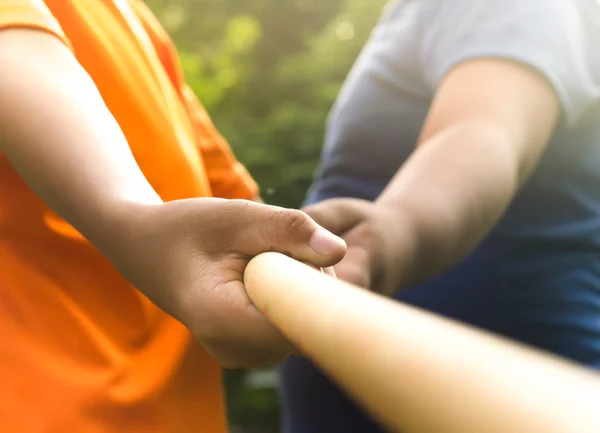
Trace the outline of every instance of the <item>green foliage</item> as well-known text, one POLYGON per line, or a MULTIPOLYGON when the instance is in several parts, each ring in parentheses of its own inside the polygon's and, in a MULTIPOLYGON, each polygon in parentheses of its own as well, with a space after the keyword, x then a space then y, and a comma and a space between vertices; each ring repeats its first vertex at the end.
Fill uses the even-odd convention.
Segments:
POLYGON ((251 73, 250 67, 249 54, 261 35, 261 28, 259 22, 250 15, 237 15, 226 22, 223 39, 216 50, 209 55, 203 56, 190 51, 180 50, 180 57, 183 69, 188 83, 206 107, 216 107, 227 97, 229 93, 235 91, 243 84, 242 80, 251 73))
POLYGON ((274 388, 270 387, 263 387, 257 388, 248 385, 248 375, 257 373, 250 373, 239 370, 227 372, 225 376, 225 384, 227 391, 227 403, 230 426, 232 433, 274 433, 279 431, 280 419, 278 407, 278 397, 274 388))
MULTIPOLYGON (((146 0, 176 42, 188 83, 206 107, 220 131, 229 141, 239 159, 245 164, 261 186, 263 196, 268 203, 291 207, 299 207, 311 181, 320 154, 326 117, 343 81, 379 16, 385 0, 146 0)), ((274 390, 250 390, 244 384, 245 371, 227 374, 228 400, 231 422, 245 433, 257 431, 268 433, 277 431, 278 411, 274 390)))
POLYGON ((261 186, 264 199, 271 203, 291 207, 299 206, 311 181, 321 148, 326 117, 343 80, 380 14, 384 0, 330 0, 326 2, 315 0, 148 0, 149 4, 174 38, 179 50, 186 78, 210 113, 217 126, 230 143, 240 160, 244 162, 261 186))

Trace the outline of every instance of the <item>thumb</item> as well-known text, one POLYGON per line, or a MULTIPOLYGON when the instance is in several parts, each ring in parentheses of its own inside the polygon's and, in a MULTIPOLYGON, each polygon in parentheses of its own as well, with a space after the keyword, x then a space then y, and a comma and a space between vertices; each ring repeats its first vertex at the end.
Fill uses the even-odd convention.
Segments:
POLYGON ((243 228, 236 238, 234 248, 238 252, 248 255, 255 255, 265 252, 275 251, 289 255, 295 259, 319 267, 329 267, 339 262, 344 256, 346 252, 346 245, 344 241, 319 225, 305 213, 301 211, 252 203, 250 206, 246 205, 245 215, 247 218, 243 228))
POLYGON ((337 198, 323 201, 305 208, 302 210, 305 212, 319 224, 337 235, 343 235, 364 220, 365 214, 365 202, 357 199, 337 198))

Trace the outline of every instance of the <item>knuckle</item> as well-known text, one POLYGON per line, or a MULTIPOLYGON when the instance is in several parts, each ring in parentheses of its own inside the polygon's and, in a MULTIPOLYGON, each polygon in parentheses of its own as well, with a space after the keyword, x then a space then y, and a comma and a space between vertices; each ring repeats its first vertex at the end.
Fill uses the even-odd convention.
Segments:
POLYGON ((310 228, 311 222, 310 217, 302 211, 298 210, 281 210, 277 220, 278 222, 278 229, 282 232, 286 233, 288 232, 292 234, 310 228))

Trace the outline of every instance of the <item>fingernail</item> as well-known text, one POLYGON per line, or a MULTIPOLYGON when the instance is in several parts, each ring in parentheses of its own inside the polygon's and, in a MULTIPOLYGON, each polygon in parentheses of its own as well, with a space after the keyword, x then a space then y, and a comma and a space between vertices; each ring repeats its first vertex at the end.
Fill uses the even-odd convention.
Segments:
POLYGON ((309 245, 318 255, 328 256, 337 254, 346 246, 344 240, 321 228, 316 230, 309 240, 309 245))

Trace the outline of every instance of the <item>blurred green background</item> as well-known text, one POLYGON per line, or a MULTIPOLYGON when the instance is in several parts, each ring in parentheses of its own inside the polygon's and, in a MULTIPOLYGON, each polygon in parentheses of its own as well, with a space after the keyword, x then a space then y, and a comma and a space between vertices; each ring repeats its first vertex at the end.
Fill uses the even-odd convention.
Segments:
MULTIPOLYGON (((176 42, 187 80, 211 115, 217 127, 230 143, 236 154, 260 184, 263 197, 268 203, 290 207, 299 207, 311 181, 319 157, 327 115, 344 79, 377 20, 386 0, 145 0, 176 42)), ((272 370, 251 372, 239 371, 226 373, 229 414, 233 433, 277 433, 279 424, 276 378, 272 370)))

